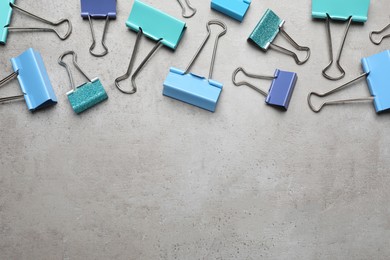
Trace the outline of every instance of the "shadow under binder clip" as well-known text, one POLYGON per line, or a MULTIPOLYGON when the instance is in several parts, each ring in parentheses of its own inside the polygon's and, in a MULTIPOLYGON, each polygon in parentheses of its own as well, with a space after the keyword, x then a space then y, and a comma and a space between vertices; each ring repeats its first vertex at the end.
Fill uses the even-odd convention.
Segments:
POLYGON ((296 84, 297 78, 297 74, 293 72, 284 71, 277 69, 275 71, 274 76, 264 76, 247 73, 241 66, 234 71, 232 76, 232 80, 235 86, 240 86, 245 85, 253 89, 266 97, 266 101, 265 102, 269 105, 273 106, 287 110, 296 84), (248 82, 244 81, 236 82, 236 75, 241 72, 248 77, 252 78, 261 79, 272 80, 272 82, 269 91, 267 92, 255 86, 248 82))
POLYGON ((2 80, 0 80, 0 87, 6 84, 17 77, 23 94, 15 96, 0 98, 0 103, 21 99, 25 99, 27 106, 30 111, 34 111, 46 107, 56 104, 57 100, 46 70, 44 63, 40 54, 31 48, 29 48, 19 56, 11 59, 14 72, 2 80))
POLYGON ((81 15, 83 19, 88 19, 92 36, 92 44, 90 47, 89 51, 93 56, 97 57, 101 57, 105 56, 108 52, 108 48, 105 44, 105 36, 108 28, 108 24, 110 19, 116 19, 116 14, 117 16, 116 9, 117 5, 116 0, 81 0, 81 15), (96 39, 94 31, 92 19, 105 19, 104 31, 102 36, 101 43, 104 49, 105 50, 100 54, 92 52, 96 45, 96 39))
POLYGON ((387 50, 363 59, 361 61, 364 73, 358 77, 348 82, 341 86, 324 93, 311 92, 308 96, 308 105, 313 112, 320 112, 324 106, 329 105, 343 104, 347 103, 369 101, 373 101, 377 113, 384 112, 390 110, 390 90, 389 86, 390 78, 389 70, 390 66, 390 51, 387 50), (353 83, 365 77, 372 97, 357 98, 353 99, 331 101, 322 103, 320 107, 316 108, 311 101, 311 97, 314 95, 318 97, 325 97, 341 90, 353 83))
POLYGON ((70 35, 72 31, 72 25, 69 19, 62 19, 55 22, 50 21, 45 19, 30 12, 14 4, 15 0, 1 0, 0 3, 0 44, 6 44, 8 33, 8 31, 36 31, 53 32, 62 40, 67 39, 70 35), (46 24, 53 26, 58 26, 64 23, 68 23, 68 29, 67 33, 63 36, 60 35, 56 29, 50 28, 28 27, 14 27, 10 26, 11 18, 13 13, 13 9, 16 9, 29 16, 46 24))
POLYGON ((177 0, 177 1, 179 4, 182 10, 182 17, 186 18, 190 18, 194 16, 196 14, 197 10, 197 9, 192 6, 189 0, 185 0, 185 1, 186 5, 187 3, 188 8, 191 12, 190 14, 186 15, 186 10, 183 3, 181 2, 184 1, 184 0, 177 0))
POLYGON ((61 66, 65 67, 69 77, 72 89, 72 90, 67 93, 66 94, 71 105, 75 113, 79 114, 80 113, 100 103, 108 98, 107 94, 99 79, 99 78, 90 79, 81 69, 77 63, 77 54, 73 51, 68 51, 59 56, 58 62, 61 66), (68 55, 73 55, 73 63, 76 68, 88 81, 76 87, 74 83, 73 77, 68 65, 64 61, 63 63, 63 58, 68 55))
POLYGON ((238 21, 242 22, 250 6, 251 2, 251 0, 211 0, 211 8, 228 16, 238 21))
POLYGON ((146 64, 163 44, 173 50, 176 49, 184 33, 187 24, 173 17, 138 0, 135 0, 133 6, 126 24, 131 30, 137 32, 137 36, 136 40, 127 71, 125 74, 115 79, 115 85, 122 93, 129 94, 134 94, 137 90, 135 79, 146 64), (132 71, 142 35, 144 35, 157 43, 140 64, 132 75, 132 71), (126 90, 122 89, 118 82, 120 82, 131 77, 132 90, 126 90))
POLYGON ((372 43, 377 44, 375 45, 380 45, 385 38, 389 38, 390 37, 390 33, 382 36, 379 40, 375 40, 373 36, 374 35, 378 35, 378 36, 382 34, 386 31, 390 29, 390 23, 382 29, 378 31, 372 31, 369 36, 370 39, 372 43))
POLYGON ((367 21, 368 17, 368 11, 370 3, 370 0, 345 0, 341 1, 337 0, 312 0, 312 17, 318 19, 325 19, 328 39, 330 61, 327 66, 323 69, 322 74, 324 77, 330 80, 338 80, 342 79, 345 75, 345 71, 340 63, 342 53, 349 30, 352 22, 358 22, 363 23, 367 21), (332 36, 330 26, 330 21, 332 20, 347 21, 347 25, 342 39, 340 48, 336 58, 336 65, 338 69, 341 74, 336 77, 330 76, 327 72, 331 67, 334 61, 333 56, 333 51, 332 36))
POLYGON ((248 41, 252 43, 266 52, 268 49, 270 47, 276 50, 293 57, 295 61, 299 66, 307 62, 310 57, 310 48, 298 45, 285 31, 283 27, 285 21, 280 18, 271 10, 267 9, 263 16, 250 35, 248 41), (298 56, 293 52, 283 47, 277 45, 273 43, 274 40, 279 33, 280 32, 295 49, 301 51, 305 51, 307 54, 305 60, 299 60, 298 56))
POLYGON ((212 76, 218 44, 219 38, 227 33, 227 27, 223 22, 216 20, 212 20, 207 23, 207 35, 203 42, 190 62, 185 71, 171 67, 168 75, 163 84, 163 95, 173 98, 198 107, 214 112, 223 87, 223 84, 216 81, 212 80, 212 76), (208 79, 204 77, 189 72, 189 71, 210 37, 210 25, 218 25, 222 27, 223 31, 217 35, 214 46, 208 79))

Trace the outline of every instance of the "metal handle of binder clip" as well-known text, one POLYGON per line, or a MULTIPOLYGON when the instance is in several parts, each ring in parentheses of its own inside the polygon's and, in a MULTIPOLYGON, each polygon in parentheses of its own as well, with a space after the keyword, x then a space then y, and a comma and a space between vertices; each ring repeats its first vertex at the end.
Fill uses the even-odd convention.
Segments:
POLYGON ((242 67, 239 67, 233 72, 232 77, 232 81, 235 86, 242 86, 244 85, 249 87, 253 89, 261 94, 265 96, 269 95, 268 94, 267 92, 261 89, 246 81, 242 81, 238 82, 236 81, 236 77, 239 72, 241 72, 246 76, 250 78, 272 80, 276 78, 273 76, 269 76, 257 75, 246 72, 242 67))
POLYGON ((64 23, 67 23, 68 27, 68 29, 65 35, 61 36, 59 32, 55 29, 51 28, 29 27, 9 27, 8 25, 8 30, 21 31, 38 31, 53 32, 57 35, 59 39, 64 40, 65 40, 69 37, 72 32, 72 24, 69 19, 62 19, 55 22, 51 21, 36 15, 12 3, 9 3, 11 7, 16 9, 35 19, 40 21, 43 23, 57 27, 64 23))
MULTIPOLYGON (((12 73, 6 77, 4 79, 0 80, 0 87, 4 86, 5 85, 14 79, 17 78, 18 74, 18 72, 14 72, 12 73)), ((2 103, 6 102, 20 99, 24 98, 24 97, 23 93, 22 95, 18 95, 14 96, 0 98, 0 103, 2 103)))
POLYGON ((362 74, 356 78, 336 88, 324 93, 311 92, 309 93, 307 98, 308 104, 311 110, 316 113, 320 112, 323 108, 324 106, 331 105, 343 104, 357 102, 373 101, 375 97, 369 97, 359 98, 340 100, 336 100, 332 101, 324 102, 317 108, 313 105, 311 99, 313 95, 319 97, 325 97, 330 95, 343 89, 353 83, 367 76, 368 74, 369 73, 364 73, 362 74))
POLYGON ((372 43, 377 44, 375 45, 380 45, 385 38, 389 38, 390 36, 390 34, 385 35, 383 36, 377 41, 374 40, 373 35, 379 35, 383 33, 389 29, 390 29, 390 23, 382 29, 378 31, 372 31, 369 36, 370 39, 372 43))
POLYGON ((63 60, 64 57, 68 55, 72 55, 73 57, 73 64, 80 73, 90 82, 91 82, 91 80, 79 66, 77 62, 77 54, 73 51, 66 51, 68 52, 64 52, 58 59, 58 63, 66 69, 68 76, 70 80, 71 86, 73 90, 76 90, 76 86, 75 86, 72 74, 68 65, 63 60))
POLYGON ((187 3, 188 9, 192 12, 188 15, 186 15, 186 10, 183 3, 182 4, 181 0, 177 0, 177 1, 179 4, 182 10, 182 17, 186 18, 190 18, 194 16, 196 14, 197 10, 197 9, 192 6, 189 0, 185 0, 186 5, 187 3))
POLYGON ((103 33, 101 41, 102 47, 103 45, 104 51, 101 53, 94 53, 93 51, 96 45, 96 39, 93 26, 93 23, 90 15, 88 15, 88 18, 91 32, 92 36, 92 43, 89 50, 90 54, 96 57, 101 57, 105 56, 108 52, 108 49, 106 45, 105 44, 105 38, 109 22, 109 17, 107 14, 105 21, 104 30, 103 28, 103 33))

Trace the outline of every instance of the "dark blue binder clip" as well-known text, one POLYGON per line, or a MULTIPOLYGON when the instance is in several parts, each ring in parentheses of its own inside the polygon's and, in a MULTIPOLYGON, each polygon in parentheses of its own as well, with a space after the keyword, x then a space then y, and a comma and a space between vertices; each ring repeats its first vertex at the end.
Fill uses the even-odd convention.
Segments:
POLYGON ((210 111, 215 113, 216 106, 222 90, 223 85, 220 83, 211 79, 212 75, 219 38, 225 34, 226 34, 227 28, 223 22, 216 20, 212 20, 207 23, 207 29, 208 33, 205 39, 195 55, 190 62, 185 71, 180 70, 172 67, 163 85, 163 95, 167 96, 210 111), (212 59, 208 79, 204 77, 189 72, 193 64, 206 44, 210 36, 210 25, 218 25, 222 27, 223 31, 219 33, 215 41, 212 59))
POLYGON ((211 8, 224 14, 228 16, 241 22, 243 20, 246 13, 251 3, 251 0, 211 0, 211 8))
POLYGON ((109 19, 116 19, 116 7, 117 5, 116 0, 81 0, 81 14, 82 18, 89 20, 90 28, 93 42, 89 50, 92 55, 96 57, 103 57, 108 53, 108 49, 104 42, 108 26, 109 19), (96 40, 93 25, 92 19, 105 19, 104 29, 102 38, 101 43, 104 49, 103 53, 97 54, 92 51, 96 45, 96 40))
POLYGON ((14 79, 17 77, 23 94, 15 96, 0 98, 0 103, 16 100, 24 98, 26 102, 27 106, 30 111, 34 111, 46 107, 56 104, 57 100, 41 56, 38 52, 30 48, 17 57, 11 59, 14 72, 1 81, 0 79, 0 87, 14 79))
POLYGON ((267 97, 265 102, 269 105, 273 106, 287 110, 296 84, 297 78, 297 74, 293 72, 283 71, 279 69, 275 70, 274 76, 268 76, 256 75, 247 73, 241 66, 234 71, 232 76, 232 80, 235 86, 240 86, 245 85, 250 87, 261 94, 267 97), (237 82, 236 79, 236 75, 241 72, 248 77, 252 78, 272 80, 271 86, 268 92, 265 91, 255 86, 250 83, 245 81, 237 82))
POLYGON ((339 87, 324 93, 311 92, 308 96, 308 102, 310 109, 314 112, 319 112, 324 106, 356 102, 373 101, 377 113, 385 112, 390 110, 390 90, 389 85, 390 79, 390 75, 389 71, 390 67, 390 51, 387 50, 363 59, 361 61, 364 73, 352 80, 339 87), (360 79, 366 77, 366 78, 370 93, 371 93, 371 97, 357 98, 352 99, 331 101, 322 103, 318 109, 314 107, 311 101, 311 97, 314 95, 318 97, 325 97, 341 90, 360 79))

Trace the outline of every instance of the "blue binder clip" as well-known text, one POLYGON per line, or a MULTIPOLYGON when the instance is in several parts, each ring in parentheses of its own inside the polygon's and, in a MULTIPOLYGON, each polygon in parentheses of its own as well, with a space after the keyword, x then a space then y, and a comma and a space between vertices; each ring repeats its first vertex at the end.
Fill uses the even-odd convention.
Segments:
POLYGON ((30 111, 34 111, 46 107, 56 104, 57 100, 41 56, 39 53, 31 48, 30 48, 18 56, 11 59, 14 72, 1 81, 0 79, 0 87, 14 79, 18 78, 19 83, 23 93, 22 95, 0 98, 0 103, 21 99, 25 99, 27 106, 30 111))
POLYGON ((380 35, 389 29, 390 29, 390 23, 387 25, 382 29, 378 31, 372 31, 369 36, 370 39, 372 43, 374 43, 376 45, 380 45, 385 38, 389 38, 390 36, 390 34, 388 34, 381 36, 381 38, 377 40, 374 39, 374 35, 380 35))
POLYGON ((251 2, 251 0, 211 0, 211 8, 224 14, 232 18, 241 22, 242 22, 246 13, 250 6, 251 2))
POLYGON ((322 93, 311 92, 308 96, 308 102, 310 109, 314 112, 319 112, 324 106, 356 102, 369 101, 373 101, 377 113, 385 112, 390 110, 390 90, 389 86, 390 78, 389 70, 390 66, 390 51, 387 50, 363 59, 361 61, 364 73, 347 83, 328 92, 322 93), (341 90, 360 79, 366 77, 367 83, 372 97, 356 98, 354 99, 340 100, 325 102, 318 108, 314 107, 311 101, 311 97, 314 95, 318 97, 325 97, 341 90))
POLYGON ((107 93, 98 78, 90 79, 81 69, 77 63, 77 54, 73 51, 68 51, 59 56, 58 63, 65 68, 68 74, 72 88, 72 90, 67 93, 68 99, 75 113, 78 114, 108 99, 107 93), (69 68, 67 64, 63 62, 63 58, 68 55, 73 55, 73 63, 76 68, 88 81, 76 87, 74 83, 73 77, 69 68))
POLYGON ((276 50, 293 57, 295 61, 299 66, 307 62, 310 57, 310 48, 298 45, 286 32, 283 27, 285 21, 280 18, 271 10, 267 9, 263 16, 250 35, 248 41, 261 49, 266 52, 270 46, 276 50), (273 43, 274 40, 279 33, 280 32, 295 49, 300 51, 304 51, 308 54, 305 59, 301 61, 295 53, 283 47, 277 45, 273 43))
POLYGON ((93 56, 97 57, 101 57, 105 56, 108 52, 108 48, 105 44, 105 37, 108 27, 108 23, 110 19, 116 19, 116 0, 81 0, 81 15, 83 19, 88 19, 92 36, 92 44, 90 47, 89 51, 93 56), (92 19, 105 19, 104 29, 102 38, 101 43, 104 49, 105 50, 99 54, 92 52, 96 45, 96 40, 93 25, 92 19))
POLYGON ((208 22, 206 27, 208 34, 200 47, 190 62, 185 71, 180 70, 172 67, 163 85, 163 95, 170 97, 201 108, 214 112, 223 87, 222 83, 212 80, 212 75, 219 38, 227 33, 227 26, 222 22, 217 20, 213 20, 208 22), (195 61, 206 44, 210 36, 210 25, 218 25, 222 27, 223 31, 219 33, 215 41, 212 59, 208 79, 193 73, 188 73, 195 61))
POLYGON ((137 90, 135 79, 146 64, 161 46, 164 45, 173 50, 175 50, 180 42, 186 28, 186 23, 183 22, 173 17, 138 0, 135 0, 128 19, 126 22, 126 26, 137 33, 137 37, 136 41, 127 71, 125 74, 115 79, 115 85, 122 93, 129 94, 134 94, 137 90), (154 47, 140 64, 133 74, 131 75, 140 41, 142 35, 143 35, 157 42, 154 47), (130 77, 131 76, 132 88, 131 90, 123 90, 118 83, 130 77))
POLYGON ((53 32, 62 40, 67 39, 70 35, 72 31, 72 26, 71 22, 67 19, 62 19, 58 21, 54 22, 45 19, 30 12, 25 10, 18 6, 14 4, 15 0, 0 0, 0 44, 6 44, 8 33, 8 31, 48 31, 53 32), (11 27, 10 25, 13 9, 16 9, 29 16, 46 24, 53 26, 58 26, 64 23, 68 23, 68 29, 67 33, 63 36, 60 35, 57 30, 50 28, 25 27, 11 27))
POLYGON ((269 105, 286 110, 287 110, 296 84, 297 78, 297 74, 293 72, 283 71, 279 69, 275 70, 274 76, 268 76, 256 75, 247 73, 241 66, 234 71, 232 76, 232 80, 235 86, 240 86, 244 85, 248 86, 266 97, 266 101, 265 102, 269 105), (271 86, 268 92, 265 91, 255 86, 250 83, 245 81, 237 82, 236 79, 236 75, 241 72, 248 77, 252 78, 261 79, 272 80, 271 86))
POLYGON ((189 10, 191 11, 190 14, 187 15, 186 12, 186 10, 182 2, 180 1, 182 0, 177 0, 177 1, 179 4, 182 10, 182 17, 186 18, 190 18, 194 16, 196 14, 197 10, 197 9, 192 6, 189 0, 185 0, 185 2, 187 5, 189 10))
POLYGON ((367 21, 368 17, 368 13, 370 2, 370 0, 345 0, 341 1, 337 0, 312 0, 312 17, 318 19, 325 19, 328 38, 330 61, 327 66, 323 69, 322 73, 324 77, 330 80, 338 80, 342 79, 345 75, 345 71, 340 63, 342 53, 349 30, 352 22, 356 22, 363 23, 367 21), (334 61, 333 56, 333 48, 331 32, 330 25, 330 20, 348 21, 347 26, 342 39, 340 48, 338 54, 336 58, 336 64, 338 69, 341 73, 338 77, 334 77, 327 74, 328 71, 331 67, 334 61))

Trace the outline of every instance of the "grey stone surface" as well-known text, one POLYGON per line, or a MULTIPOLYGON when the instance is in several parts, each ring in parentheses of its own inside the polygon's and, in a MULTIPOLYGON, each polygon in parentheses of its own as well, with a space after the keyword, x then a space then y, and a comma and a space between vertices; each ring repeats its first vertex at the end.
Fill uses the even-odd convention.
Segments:
MULTIPOLYGON (((389 22, 388 1, 372 0, 368 21, 364 26, 352 25, 342 59, 348 75, 341 82, 329 82, 319 74, 328 61, 324 23, 310 20, 311 0, 254 0, 242 25, 209 9, 209 0, 192 0, 198 11, 194 18, 188 20, 188 29, 180 46, 174 53, 163 47, 138 77, 139 91, 133 96, 123 95, 114 87, 113 80, 125 72, 136 36, 124 26, 133 1, 118 0, 118 19, 110 24, 106 42, 111 52, 105 58, 94 58, 88 52, 91 41, 88 23, 80 18, 79 1, 18 1, 21 6, 51 18, 71 17, 75 32, 63 43, 51 33, 10 33, 6 46, 0 46, 0 78, 11 72, 10 58, 31 47, 41 52, 59 101, 55 107, 34 113, 28 112, 23 101, 0 106, 0 259, 387 259, 390 254, 389 159, 389 115, 376 115, 372 104, 327 107, 318 115, 310 111, 305 100, 310 90, 325 91, 361 74, 360 59, 388 48, 389 40, 378 47, 369 42, 368 31, 381 28, 389 22), (207 20, 221 18, 228 26, 228 34, 221 39, 213 78, 225 84, 217 111, 213 114, 162 96, 162 83, 171 66, 184 68, 203 39, 207 20), (299 43, 312 47, 312 57, 307 64, 298 67, 291 58, 272 50, 265 54, 246 43, 247 37, 268 6, 286 20, 285 28, 299 43), (283 113, 265 105, 263 97, 247 87, 236 88, 231 82, 231 74, 238 65, 258 74, 272 74, 275 68, 298 72, 299 78, 288 112, 283 113), (99 76, 109 95, 108 101, 78 116, 71 110, 65 94, 69 89, 69 82, 64 69, 57 64, 58 55, 71 48, 78 53, 80 66, 92 77, 99 76)), ((207 76, 212 45, 211 40, 192 70, 207 76)), ((175 0, 147 0, 153 5, 177 17, 182 13, 175 0)), ((363 81, 334 97, 368 96, 367 86, 363 81)), ((13 25, 37 24, 19 13, 14 13, 13 25)), ((333 28, 336 49, 346 24, 335 23, 333 28)), ((137 64, 153 45, 151 41, 143 39, 137 64)), ((1 96, 19 92, 15 82, 1 89, 1 96)), ((103 21, 94 23, 99 38, 103 27, 103 21)), ((254 81, 267 90, 269 81, 254 81)), ((81 83, 84 79, 76 73, 75 80, 81 83)), ((287 44, 281 36, 276 43, 287 44)))

